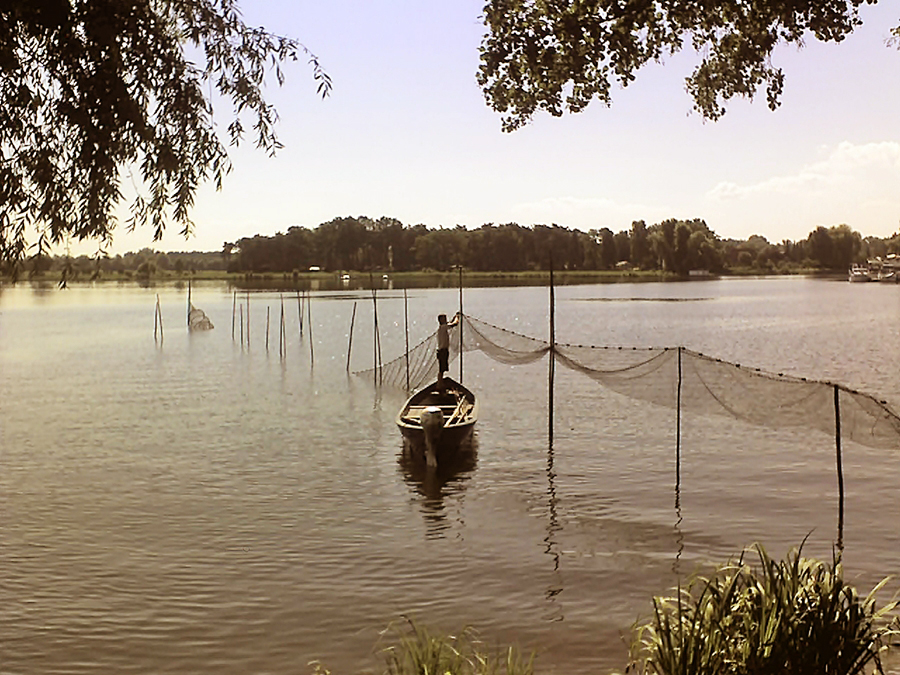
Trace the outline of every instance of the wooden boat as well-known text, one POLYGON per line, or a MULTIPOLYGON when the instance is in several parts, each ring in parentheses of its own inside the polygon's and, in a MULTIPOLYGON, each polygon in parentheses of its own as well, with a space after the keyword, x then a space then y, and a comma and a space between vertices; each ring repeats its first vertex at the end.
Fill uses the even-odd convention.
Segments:
POLYGON ((414 453, 424 449, 426 461, 429 466, 437 466, 439 457, 454 452, 470 438, 478 416, 478 405, 475 395, 467 388, 446 375, 441 389, 436 381, 412 395, 398 413, 396 420, 398 426, 414 453))

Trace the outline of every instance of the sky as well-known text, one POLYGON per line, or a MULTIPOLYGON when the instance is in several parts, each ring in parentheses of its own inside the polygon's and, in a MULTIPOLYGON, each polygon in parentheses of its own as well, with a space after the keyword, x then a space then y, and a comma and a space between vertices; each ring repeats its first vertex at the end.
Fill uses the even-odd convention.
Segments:
MULTIPOLYGON (((900 49, 886 45, 891 27, 900 25, 900 9, 893 2, 861 7, 862 26, 841 44, 821 44, 811 37, 803 48, 781 45, 772 59, 787 75, 780 109, 769 111, 763 92, 754 100, 733 99, 721 121, 704 121, 683 87, 695 55, 682 53, 643 68, 630 86, 614 91, 610 108, 596 101, 582 113, 555 118, 538 112, 530 125, 511 133, 502 132, 500 115, 489 109, 477 84, 478 50, 485 28, 481 20, 482 0, 241 0, 244 22, 295 38, 315 53, 334 84, 330 97, 321 99, 306 62, 288 63, 283 87, 272 76, 264 92, 280 113, 277 131, 284 148, 272 159, 248 142, 231 152, 234 169, 218 193, 210 184, 200 189, 194 209, 195 235, 186 241, 173 225, 161 242, 152 242, 152 232, 117 230, 111 254, 149 247, 164 251, 221 250, 223 243, 258 234, 269 236, 293 226, 311 227, 343 216, 393 217, 410 226, 477 228, 486 223, 555 224, 576 229, 629 229, 635 219, 651 224, 669 218, 702 218, 720 237, 744 239, 757 233, 774 242, 805 239, 814 228, 845 223, 865 236, 891 237, 900 227, 900 49)), ((232 118, 222 103, 215 119, 223 132, 232 118)))

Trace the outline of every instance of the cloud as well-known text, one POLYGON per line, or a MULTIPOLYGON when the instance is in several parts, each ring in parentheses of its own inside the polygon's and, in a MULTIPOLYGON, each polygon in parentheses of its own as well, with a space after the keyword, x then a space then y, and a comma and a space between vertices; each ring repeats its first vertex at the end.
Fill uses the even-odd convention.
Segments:
POLYGON ((596 229, 607 227, 615 231, 629 228, 632 221, 642 219, 650 221, 667 217, 665 209, 654 205, 621 202, 605 197, 590 197, 556 196, 533 201, 517 203, 511 207, 515 219, 524 224, 540 223, 545 224, 555 223, 563 226, 584 229, 596 229))
POLYGON ((900 142, 885 141, 876 143, 858 144, 844 142, 823 150, 821 159, 802 166, 794 173, 778 175, 756 183, 742 185, 734 182, 721 182, 706 193, 706 209, 714 228, 716 223, 726 224, 729 231, 742 238, 753 232, 766 234, 772 240, 805 238, 818 225, 828 226, 845 223, 864 235, 889 236, 895 231, 900 208, 900 142))
POLYGON ((803 166, 794 174, 775 176, 755 184, 739 185, 733 182, 720 182, 706 194, 708 198, 718 201, 736 200, 768 195, 813 195, 835 190, 857 190, 864 188, 882 187, 894 193, 900 179, 900 143, 891 141, 857 145, 844 141, 833 149, 825 159, 803 166))

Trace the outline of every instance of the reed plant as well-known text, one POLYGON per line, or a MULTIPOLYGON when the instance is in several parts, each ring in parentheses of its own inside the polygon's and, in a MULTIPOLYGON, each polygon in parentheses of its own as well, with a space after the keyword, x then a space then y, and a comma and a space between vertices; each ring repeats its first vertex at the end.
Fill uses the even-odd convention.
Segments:
POLYGON ((472 629, 465 629, 457 635, 449 635, 434 633, 409 618, 401 624, 392 624, 382 635, 382 641, 386 643, 380 650, 385 659, 385 675, 533 675, 534 655, 525 656, 513 646, 491 652, 483 644, 472 629))
POLYGON ((695 577, 672 597, 654 597, 654 614, 647 622, 636 624, 627 672, 648 675, 768 675, 773 673, 853 675, 872 672, 883 673, 881 654, 898 638, 897 604, 894 600, 878 608, 875 596, 889 580, 882 581, 864 598, 844 581, 839 554, 829 563, 801 557, 802 545, 780 561, 770 558, 762 546, 756 545, 749 550, 758 557, 758 567, 746 564, 743 553, 738 560, 719 566, 712 575, 695 577))
MULTIPOLYGON (((467 627, 457 635, 433 632, 411 619, 405 618, 403 622, 393 623, 382 632, 378 650, 384 659, 383 675, 534 675, 534 653, 526 656, 514 646, 489 651, 473 629, 467 627)), ((320 661, 316 660, 307 664, 312 668, 311 675, 332 675, 331 671, 320 661)))

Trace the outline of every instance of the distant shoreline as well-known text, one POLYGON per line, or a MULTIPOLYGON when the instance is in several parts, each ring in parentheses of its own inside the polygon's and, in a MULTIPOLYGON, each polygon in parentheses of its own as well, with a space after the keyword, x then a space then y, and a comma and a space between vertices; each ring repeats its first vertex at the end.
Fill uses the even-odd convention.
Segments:
MULTIPOLYGON (((219 270, 204 270, 191 273, 160 270, 148 277, 130 273, 110 273, 94 279, 81 275, 68 283, 119 283, 132 282, 148 286, 220 281, 239 289, 256 289, 337 290, 343 288, 428 288, 459 287, 459 271, 367 272, 345 271, 326 272, 322 271, 308 272, 231 273, 219 270)), ((738 278, 777 278, 787 276, 800 276, 836 280, 847 278, 842 273, 812 269, 802 269, 761 274, 759 269, 730 270, 728 274, 715 275, 681 276, 656 270, 554 270, 553 277, 555 285, 582 285, 612 283, 638 283, 704 281, 738 278)), ((550 272, 545 270, 508 272, 502 271, 485 272, 463 270, 463 287, 506 286, 545 286, 549 284, 550 272)), ((57 273, 46 273, 29 278, 20 279, 18 283, 53 285, 60 281, 57 273)), ((0 285, 13 285, 11 281, 5 280, 0 285)))

